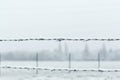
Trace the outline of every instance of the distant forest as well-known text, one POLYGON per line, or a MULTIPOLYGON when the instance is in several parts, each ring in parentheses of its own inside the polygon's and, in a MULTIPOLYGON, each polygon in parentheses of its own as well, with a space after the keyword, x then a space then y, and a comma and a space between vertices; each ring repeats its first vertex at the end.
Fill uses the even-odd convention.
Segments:
POLYGON ((120 60, 120 50, 111 50, 113 49, 107 50, 105 45, 103 45, 103 47, 98 51, 90 51, 88 46, 86 43, 84 50, 79 52, 75 51, 77 52, 68 52, 67 49, 64 51, 61 50, 61 48, 56 49, 52 51, 47 50, 43 50, 39 52, 35 52, 21 51, 17 51, 11 52, 1 53, 1 56, 2 60, 7 61, 7 60, 12 61, 32 61, 36 60, 36 53, 38 53, 38 57, 40 61, 67 61, 70 53, 71 55, 71 60, 76 61, 95 61, 99 59, 97 58, 100 57, 100 60, 107 61, 109 60, 112 61, 120 60), (99 52, 99 56, 98 55, 99 52))

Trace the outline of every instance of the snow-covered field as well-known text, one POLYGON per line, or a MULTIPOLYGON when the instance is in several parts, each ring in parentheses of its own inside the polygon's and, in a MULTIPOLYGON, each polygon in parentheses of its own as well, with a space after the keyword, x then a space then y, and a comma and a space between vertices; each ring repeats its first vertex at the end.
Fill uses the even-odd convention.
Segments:
MULTIPOLYGON (((0 80, 120 80, 120 72, 96 72, 98 71, 94 72, 88 71, 89 72, 85 71, 86 72, 82 71, 70 71, 72 72, 66 71, 57 71, 43 70, 39 70, 37 75, 36 73, 36 70, 28 69, 30 70, 26 69, 3 69, 2 67, 1 71, 0 80)), ((59 69, 64 69, 68 68, 68 62, 39 62, 39 66, 40 68, 59 69)), ((97 69, 98 65, 97 67, 97 62, 72 62, 71 66, 73 70, 74 69, 97 69)), ((2 66, 6 66, 23 67, 34 67, 36 66, 35 62, 11 62, 13 61, 9 62, 5 61, 3 63, 2 61, 2 66)), ((101 69, 120 69, 120 62, 116 62, 112 61, 113 62, 101 62, 101 69)))

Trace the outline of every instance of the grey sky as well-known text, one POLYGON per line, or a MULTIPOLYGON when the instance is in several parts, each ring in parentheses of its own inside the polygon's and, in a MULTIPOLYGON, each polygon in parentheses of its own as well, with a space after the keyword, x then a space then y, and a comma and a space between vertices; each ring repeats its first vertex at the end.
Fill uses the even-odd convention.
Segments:
POLYGON ((120 1, 118 0, 0 0, 0 38, 34 38, 43 37, 48 38, 59 37, 78 38, 91 38, 95 37, 100 38, 120 38, 120 1))
POLYGON ((119 31, 120 21, 120 1, 118 0, 0 0, 0 38, 19 38, 38 37, 65 37, 76 38, 81 37, 86 38, 91 37, 95 37, 99 38, 104 37, 104 38, 111 37, 119 37, 120 35, 119 31))

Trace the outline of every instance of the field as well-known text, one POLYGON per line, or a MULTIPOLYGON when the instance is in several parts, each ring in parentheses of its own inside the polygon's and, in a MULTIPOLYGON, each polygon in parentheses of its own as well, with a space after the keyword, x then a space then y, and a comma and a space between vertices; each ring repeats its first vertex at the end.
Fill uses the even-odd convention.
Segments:
MULTIPOLYGON (((97 67, 97 62, 72 62, 71 66, 71 70, 78 69, 82 70, 80 71, 68 71, 62 70, 60 71, 56 70, 52 71, 53 68, 54 69, 68 69, 68 62, 41 62, 40 60, 39 65, 40 68, 49 69, 47 68, 51 69, 51 70, 38 70, 38 74, 36 74, 36 69, 19 69, 5 68, 1 68, 1 75, 0 80, 120 80, 120 72, 98 72, 97 69, 98 65, 97 67), (97 70, 95 71, 81 71, 83 70, 97 70)), ((15 61, 17 62, 10 61, 12 62, 5 61, 3 63, 2 61, 2 66, 6 66, 21 67, 27 67, 31 68, 36 67, 36 62, 28 61, 30 62, 21 62, 15 61)), ((114 61, 110 62, 101 62, 101 69, 110 70, 116 70, 120 69, 120 62, 117 62, 114 61)))

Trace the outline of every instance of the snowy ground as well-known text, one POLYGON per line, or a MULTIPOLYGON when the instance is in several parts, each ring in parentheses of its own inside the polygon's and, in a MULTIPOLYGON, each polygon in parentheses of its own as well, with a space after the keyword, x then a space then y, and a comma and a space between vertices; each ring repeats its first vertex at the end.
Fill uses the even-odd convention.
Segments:
MULTIPOLYGON (((1 69, 1 73, 0 80, 120 80, 120 72, 93 72, 87 71, 89 72, 77 71, 70 71, 72 72, 66 71, 53 71, 47 70, 49 71, 43 70, 39 70, 39 72, 40 73, 36 74, 36 70, 18 69, 1 69)), ((92 69, 97 69, 97 62, 73 62, 72 64, 72 68, 83 69, 89 69, 87 68, 92 69)), ((68 66, 67 62, 39 62, 39 67, 48 68, 67 68, 68 66)), ((2 62, 2 67, 4 64, 4 66, 8 65, 6 66, 22 66, 22 67, 26 66, 31 67, 35 67, 35 62, 2 62)), ((119 69, 120 67, 120 63, 118 62, 102 62, 101 67, 101 68, 112 69, 119 69)))

